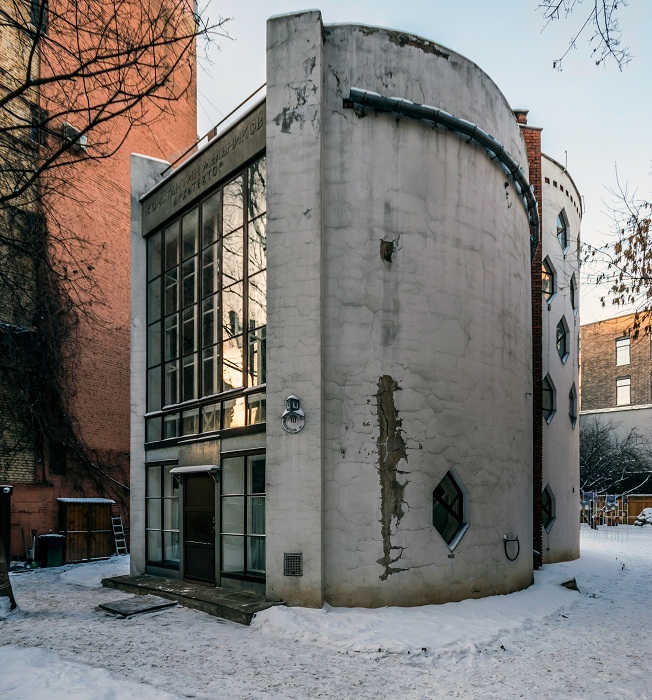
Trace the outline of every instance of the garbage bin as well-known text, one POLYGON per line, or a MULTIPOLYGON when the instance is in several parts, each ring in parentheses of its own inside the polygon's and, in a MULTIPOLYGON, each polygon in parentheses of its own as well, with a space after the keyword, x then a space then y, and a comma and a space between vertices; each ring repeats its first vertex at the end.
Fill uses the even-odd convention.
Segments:
POLYGON ((40 564, 41 567, 57 567, 62 565, 63 551, 65 536, 57 534, 46 534, 37 536, 36 559, 40 564))

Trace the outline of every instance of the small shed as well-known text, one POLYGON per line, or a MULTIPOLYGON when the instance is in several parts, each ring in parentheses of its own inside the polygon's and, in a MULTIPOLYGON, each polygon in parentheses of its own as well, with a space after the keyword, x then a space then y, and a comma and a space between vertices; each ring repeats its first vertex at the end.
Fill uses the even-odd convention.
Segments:
POLYGON ((59 508, 59 532, 66 537, 64 555, 64 563, 72 563, 109 558, 114 551, 111 515, 111 508, 115 501, 104 498, 58 498, 59 508))

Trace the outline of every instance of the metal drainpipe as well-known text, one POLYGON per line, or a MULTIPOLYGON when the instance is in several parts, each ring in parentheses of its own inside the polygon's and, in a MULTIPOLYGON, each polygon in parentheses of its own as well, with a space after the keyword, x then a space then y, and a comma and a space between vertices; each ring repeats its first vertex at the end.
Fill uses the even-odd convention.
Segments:
POLYGON ((425 121, 432 124, 445 127, 466 137, 486 150, 492 159, 498 160, 514 184, 516 190, 527 212, 530 228, 530 252, 533 259, 540 237, 540 221, 537 203, 532 186, 527 179, 522 168, 505 149, 503 144, 474 124, 431 106, 415 103, 405 99, 396 97, 386 97, 374 92, 358 88, 351 88, 348 100, 354 105, 362 108, 366 107, 381 111, 425 121))

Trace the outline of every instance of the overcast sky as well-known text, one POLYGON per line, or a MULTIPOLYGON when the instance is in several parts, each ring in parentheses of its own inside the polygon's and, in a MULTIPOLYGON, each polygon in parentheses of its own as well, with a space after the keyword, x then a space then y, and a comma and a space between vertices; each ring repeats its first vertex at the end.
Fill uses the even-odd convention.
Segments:
MULTIPOLYGON (((647 0, 632 0, 619 12, 623 44, 629 46, 634 57, 621 73, 614 63, 597 68, 591 59, 588 42, 580 37, 578 48, 565 58, 562 72, 552 69, 552 62, 565 51, 572 36, 585 19, 592 0, 585 0, 569 20, 557 22, 543 30, 543 19, 537 11, 538 0, 347 0, 323 0, 318 6, 325 24, 356 23, 389 27, 419 35, 443 45, 474 61, 494 80, 512 106, 529 109, 529 124, 543 127, 542 144, 544 152, 563 164, 568 161, 568 169, 585 200, 585 213, 582 224, 582 241, 598 245, 610 234, 610 219, 605 211, 611 198, 607 190, 616 186, 615 168, 617 163, 620 180, 647 197, 652 197, 652 41, 652 4, 647 0)), ((223 39, 208 51, 208 59, 200 57, 199 88, 199 134, 205 133, 265 81, 265 47, 266 19, 272 15, 311 8, 298 0, 209 0, 207 12, 210 18, 229 17, 228 30, 231 39, 223 39)), ((581 296, 581 320, 583 324, 623 312, 609 303, 602 310, 594 285, 584 280, 581 296)))

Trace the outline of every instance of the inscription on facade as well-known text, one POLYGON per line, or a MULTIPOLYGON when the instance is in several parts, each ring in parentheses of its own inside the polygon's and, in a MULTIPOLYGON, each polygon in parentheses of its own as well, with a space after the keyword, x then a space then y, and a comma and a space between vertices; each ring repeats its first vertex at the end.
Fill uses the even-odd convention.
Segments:
POLYGON ((143 235, 147 234, 187 204, 210 189, 221 180, 237 170, 247 161, 252 158, 265 148, 265 103, 262 103, 222 136, 211 143, 197 156, 143 200, 143 235))

